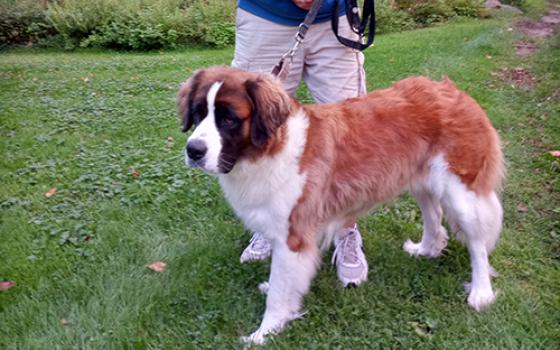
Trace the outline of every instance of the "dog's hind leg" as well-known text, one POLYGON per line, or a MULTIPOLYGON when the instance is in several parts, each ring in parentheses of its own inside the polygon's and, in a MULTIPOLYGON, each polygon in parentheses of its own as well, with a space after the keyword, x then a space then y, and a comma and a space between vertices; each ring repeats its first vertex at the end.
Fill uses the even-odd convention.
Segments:
POLYGON ((448 237, 446 230, 442 225, 442 211, 440 203, 436 196, 427 190, 418 190, 413 193, 420 207, 424 224, 422 237, 420 243, 415 243, 410 240, 406 241, 403 246, 404 250, 413 256, 421 256, 436 257, 440 255, 443 250, 447 245, 448 237))
POLYGON ((491 285, 491 276, 494 272, 489 263, 488 256, 493 249, 501 231, 503 211, 497 196, 494 192, 487 195, 479 195, 469 190, 463 184, 456 182, 446 193, 442 201, 447 215, 456 223, 462 234, 470 254, 472 271, 472 281, 469 288, 468 304, 479 312, 495 300, 495 295, 491 285))
POLYGON ((288 322, 301 316, 300 310, 302 301, 304 296, 309 290, 313 278, 315 274, 320 261, 318 248, 314 246, 300 252, 294 252, 289 249, 285 239, 278 239, 273 242, 271 269, 267 294, 265 313, 261 325, 257 330, 249 336, 242 339, 246 342, 257 344, 264 344, 266 334, 276 333, 280 331, 288 322))

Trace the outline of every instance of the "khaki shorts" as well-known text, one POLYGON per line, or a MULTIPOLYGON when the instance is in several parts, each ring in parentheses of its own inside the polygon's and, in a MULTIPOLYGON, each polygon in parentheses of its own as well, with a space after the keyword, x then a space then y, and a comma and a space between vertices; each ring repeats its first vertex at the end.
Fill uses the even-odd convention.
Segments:
MULTIPOLYGON (((295 55, 293 63, 286 78, 283 82, 285 89, 293 96, 302 78, 315 100, 319 103, 332 102, 365 94, 365 73, 363 67, 364 57, 362 53, 347 47, 339 43, 332 30, 330 21, 312 25, 308 31, 304 40, 295 55)), ((270 72, 284 53, 290 49, 294 42, 293 37, 297 31, 297 27, 278 24, 264 19, 238 8, 236 20, 236 32, 235 53, 232 66, 255 72, 270 72)), ((357 38, 356 34, 351 31, 345 17, 341 17, 339 23, 339 34, 348 38, 357 38)))

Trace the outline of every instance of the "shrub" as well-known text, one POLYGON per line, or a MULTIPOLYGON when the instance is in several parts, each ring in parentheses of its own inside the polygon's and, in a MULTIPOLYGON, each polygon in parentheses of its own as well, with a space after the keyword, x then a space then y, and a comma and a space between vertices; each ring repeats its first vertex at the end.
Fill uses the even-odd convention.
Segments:
POLYGON ((518 7, 522 7, 524 6, 526 1, 524 0, 501 0, 502 3, 507 4, 518 7))
POLYGON ((235 0, 222 1, 218 0, 192 1, 182 0, 99 0, 95 1, 81 0, 66 0, 49 7, 48 18, 65 39, 67 47, 81 46, 86 47, 91 46, 132 49, 154 49, 164 47, 174 47, 189 44, 204 44, 212 46, 223 46, 233 43, 235 30, 233 17, 235 6, 235 0))
POLYGON ((460 16, 471 17, 487 17, 487 10, 484 3, 484 0, 446 0, 448 5, 456 15, 460 16))
POLYGON ((379 0, 375 2, 376 8, 376 15, 377 33, 384 33, 407 30, 412 29, 416 26, 413 19, 407 12, 394 7, 391 0, 379 0))
POLYGON ((441 0, 432 0, 434 1, 426 0, 417 1, 409 0, 396 0, 395 3, 397 8, 407 12, 418 25, 423 26, 430 25, 430 24, 444 21, 453 15, 452 11, 445 1, 441 0))
POLYGON ((83 40, 93 33, 97 28, 101 28, 112 20, 116 16, 118 16, 119 6, 116 1, 108 0, 89 1, 87 0, 64 0, 57 3, 51 4, 48 9, 47 14, 48 19, 53 26, 63 38, 67 47, 71 48, 79 44, 83 40))
POLYGON ((427 26, 438 22, 442 22, 452 17, 458 16, 481 17, 487 16, 484 5, 484 0, 438 0, 432 1, 424 0, 420 1, 406 0, 381 0, 376 2, 376 9, 378 28, 378 32, 382 33, 412 29, 419 27, 427 26))
POLYGON ((227 1, 221 0, 207 0, 205 1, 197 1, 195 5, 190 8, 192 11, 189 21, 197 24, 197 33, 199 33, 201 42, 216 47, 229 45, 234 43, 235 37, 235 16, 236 0, 231 0, 227 1))
POLYGON ((177 9, 169 14, 165 14, 153 8, 149 8, 132 15, 123 14, 100 26, 80 41, 80 46, 85 47, 90 46, 133 49, 154 49, 164 47, 176 47, 182 43, 186 44, 190 29, 186 27, 184 15, 177 9))
POLYGON ((11 45, 26 44, 35 42, 42 38, 55 34, 55 30, 47 21, 46 15, 42 4, 38 1, 30 0, 10 1, 2 0, 0 3, 0 47, 11 45))

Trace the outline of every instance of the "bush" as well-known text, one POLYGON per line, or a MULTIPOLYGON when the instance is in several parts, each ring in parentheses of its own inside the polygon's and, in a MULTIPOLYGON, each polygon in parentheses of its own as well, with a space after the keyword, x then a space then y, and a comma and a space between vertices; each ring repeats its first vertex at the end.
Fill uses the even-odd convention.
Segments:
POLYGON ((485 17, 487 14, 484 4, 484 0, 423 0, 419 1, 409 0, 391 0, 394 9, 407 13, 410 17, 417 27, 421 27, 430 25, 434 23, 443 22, 450 18, 458 16, 479 17, 485 17))
POLYGON ((412 29, 417 26, 411 16, 407 12, 394 7, 391 0, 379 0, 375 2, 376 8, 376 15, 377 33, 384 33, 400 31, 412 29))
POLYGON ((80 40, 80 46, 85 47, 89 46, 134 49, 155 49, 165 47, 175 47, 182 44, 186 44, 191 33, 185 22, 185 17, 178 9, 166 15, 155 8, 149 8, 137 13, 133 15, 123 14, 100 26, 91 33, 80 40))
POLYGON ((448 0, 447 3, 454 13, 459 16, 472 17, 486 17, 488 13, 483 0, 448 0))
POLYGON ((432 0, 434 1, 426 0, 417 1, 409 0, 396 0, 396 7, 400 10, 406 11, 419 26, 425 26, 430 24, 444 21, 453 15, 452 11, 445 1, 441 0, 432 0))
POLYGON ((236 0, 215 0, 198 1, 192 8, 191 17, 188 22, 196 23, 197 27, 196 33, 199 33, 201 42, 213 46, 226 46, 234 43, 235 37, 235 18, 236 0))
POLYGON ((499 2, 506 4, 507 4, 518 7, 520 8, 524 6, 526 2, 525 0, 502 0, 499 2))
MULTIPOLYGON (((101 28, 107 24, 115 17, 119 15, 119 5, 116 1, 106 0, 93 1, 81 0, 65 0, 50 5, 47 12, 47 17, 49 21, 62 37, 63 37, 67 47, 71 48, 79 44, 90 35, 94 33, 96 29, 101 28)), ((122 3, 129 3, 124 1, 122 3)))
POLYGON ((181 46, 188 44, 204 44, 212 46, 223 46, 233 43, 235 30, 234 23, 235 1, 211 0, 201 1, 171 0, 99 0, 95 1, 81 0, 66 0, 49 7, 48 17, 52 24, 64 38, 67 47, 86 46, 132 49, 152 49, 181 46))
POLYGON ((45 10, 39 1, 30 0, 10 1, 4 0, 0 2, 0 47, 11 45, 27 44, 36 42, 38 40, 55 34, 55 30, 47 21, 45 10))
POLYGON ((458 16, 479 17, 485 17, 486 13, 484 5, 484 0, 438 0, 432 1, 424 0, 420 1, 406 0, 381 0, 376 2, 377 28, 379 33, 382 33, 412 29, 427 26, 438 22, 442 22, 452 17, 458 16))

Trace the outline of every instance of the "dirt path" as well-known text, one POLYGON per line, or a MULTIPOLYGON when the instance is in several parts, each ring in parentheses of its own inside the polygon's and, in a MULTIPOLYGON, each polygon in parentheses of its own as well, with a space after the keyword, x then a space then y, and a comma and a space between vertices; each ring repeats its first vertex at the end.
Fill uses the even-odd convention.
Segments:
POLYGON ((523 40, 515 44, 517 54, 523 57, 528 56, 537 51, 539 47, 530 39, 547 38, 552 37, 560 28, 560 5, 556 4, 550 4, 550 7, 546 15, 537 20, 523 19, 516 24, 516 29, 525 35, 528 40, 523 40))
MULTIPOLYGON (((508 28, 508 30, 516 30, 523 34, 523 38, 514 44, 514 48, 517 55, 523 58, 527 58, 539 50, 539 44, 555 35, 560 29, 560 4, 549 4, 549 9, 546 14, 537 20, 523 18, 516 23, 512 28, 508 28)), ((523 67, 517 67, 513 68, 507 67, 503 67, 497 72, 491 74, 497 76, 502 80, 509 84, 513 87, 517 87, 526 90, 531 90, 535 85, 537 79, 529 70, 523 67)), ((488 0, 485 5, 490 8, 509 10, 521 13, 522 12, 511 6, 502 4, 496 0, 488 0)))
POLYGON ((523 20, 517 23, 517 29, 527 36, 535 38, 544 38, 551 37, 558 29, 558 24, 560 24, 560 10, 557 4, 554 9, 550 9, 547 14, 536 21, 530 20, 523 20))
MULTIPOLYGON (((560 28, 560 4, 549 4, 550 7, 546 15, 537 20, 523 19, 516 23, 515 28, 529 38, 548 38, 553 36, 560 28)), ((516 44, 516 51, 521 56, 527 56, 536 51, 538 46, 529 41, 521 41, 516 44)), ((512 6, 503 4, 496 0, 487 0, 486 5, 488 8, 501 9, 522 13, 520 10, 512 6)))

